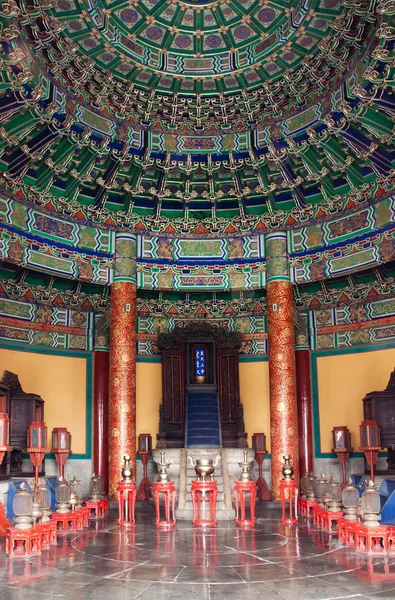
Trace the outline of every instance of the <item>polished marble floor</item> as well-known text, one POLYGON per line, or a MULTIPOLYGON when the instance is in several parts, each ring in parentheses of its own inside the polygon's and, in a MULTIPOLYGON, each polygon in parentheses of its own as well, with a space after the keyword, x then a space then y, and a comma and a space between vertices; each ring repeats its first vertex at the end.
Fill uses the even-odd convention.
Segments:
POLYGON ((323 600, 347 598, 395 600, 395 558, 367 557, 340 546, 336 538, 312 529, 304 523, 296 527, 281 527, 276 509, 267 509, 262 502, 258 507, 258 524, 254 530, 238 530, 232 523, 223 522, 215 529, 193 529, 190 523, 179 522, 173 531, 157 531, 153 525, 153 509, 148 505, 138 508, 136 531, 121 531, 117 526, 115 513, 103 522, 92 523, 89 530, 61 538, 57 547, 31 559, 8 559, 4 554, 4 538, 0 538, 0 600, 34 600, 61 597, 67 600, 200 600, 323 600))

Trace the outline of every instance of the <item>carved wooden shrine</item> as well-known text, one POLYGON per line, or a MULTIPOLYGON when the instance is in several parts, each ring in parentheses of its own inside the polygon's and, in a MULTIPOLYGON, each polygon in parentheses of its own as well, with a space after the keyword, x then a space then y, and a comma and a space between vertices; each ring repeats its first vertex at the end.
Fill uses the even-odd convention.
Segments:
MULTIPOLYGON (((3 413, 9 416, 10 414, 10 392, 9 387, 0 382, 0 413, 3 413)), ((7 451, 0 466, 0 479, 9 478, 10 474, 10 459, 11 453, 7 451)))
POLYGON ((207 383, 202 384, 200 389, 215 391, 219 396, 219 409, 222 444, 223 447, 247 447, 243 415, 243 407, 240 401, 238 356, 241 343, 241 335, 237 332, 229 333, 222 328, 208 323, 191 321, 184 326, 175 328, 173 332, 159 334, 158 345, 162 353, 162 370, 163 392, 162 403, 160 407, 160 418, 157 448, 173 447, 178 448, 185 446, 186 405, 186 391, 198 386, 191 374, 191 363, 190 348, 196 347, 196 342, 200 342, 208 351, 207 383))
MULTIPOLYGON (((5 370, 1 381, 2 389, 8 388, 9 392, 9 416, 11 421, 10 426, 10 444, 13 449, 11 453, 4 459, 3 473, 7 475, 7 471, 12 476, 21 476, 22 474, 26 477, 29 473, 22 473, 22 452, 26 450, 27 446, 27 428, 31 422, 40 422, 44 421, 44 400, 37 394, 24 392, 19 381, 18 375, 5 370)), ((41 475, 44 472, 44 461, 43 463, 41 475)))
MULTIPOLYGON (((395 368, 390 377, 388 384, 385 390, 381 391, 374 391, 367 394, 363 399, 364 420, 374 420, 378 421, 380 428, 381 446, 388 449, 388 470, 382 473, 395 473, 395 368)), ((376 469, 376 473, 379 473, 376 469)))

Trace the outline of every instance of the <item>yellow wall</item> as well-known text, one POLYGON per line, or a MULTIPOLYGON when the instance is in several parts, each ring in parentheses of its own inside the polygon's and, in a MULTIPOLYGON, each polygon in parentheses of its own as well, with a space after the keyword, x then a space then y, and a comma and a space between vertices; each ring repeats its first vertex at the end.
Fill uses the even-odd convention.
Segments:
POLYGON ((395 366, 395 349, 390 349, 348 354, 342 354, 317 358, 318 393, 321 443, 321 452, 331 452, 333 446, 331 431, 334 426, 347 426, 351 432, 351 440, 355 451, 359 450, 359 426, 363 418, 363 409, 362 400, 365 395, 372 391, 385 389, 391 373, 395 366))
POLYGON ((4 370, 8 370, 18 375, 23 391, 40 395, 45 402, 44 407, 45 422, 48 428, 48 439, 51 444, 50 433, 54 427, 66 426, 72 435, 72 451, 76 454, 85 453, 86 435, 86 358, 79 358, 10 350, 0 348, 0 378, 4 370))
POLYGON ((251 447, 251 436, 255 433, 265 433, 267 442, 267 448, 270 453, 270 411, 269 388, 269 365, 268 361, 259 361, 255 362, 239 362, 240 391, 240 399, 244 408, 244 418, 246 431, 248 432, 248 439, 249 447, 251 447))
POLYGON ((156 447, 157 436, 159 425, 159 407, 162 400, 162 363, 138 362, 136 373, 136 424, 137 436, 141 433, 151 433, 154 447, 156 447))

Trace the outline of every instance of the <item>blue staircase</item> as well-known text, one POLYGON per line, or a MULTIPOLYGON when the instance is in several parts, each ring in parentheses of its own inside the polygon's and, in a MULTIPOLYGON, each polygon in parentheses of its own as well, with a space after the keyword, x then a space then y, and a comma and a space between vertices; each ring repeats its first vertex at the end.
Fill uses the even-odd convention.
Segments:
POLYGON ((201 391, 203 392, 187 392, 187 431, 186 433, 187 447, 220 447, 220 433, 218 403, 218 393, 201 391))

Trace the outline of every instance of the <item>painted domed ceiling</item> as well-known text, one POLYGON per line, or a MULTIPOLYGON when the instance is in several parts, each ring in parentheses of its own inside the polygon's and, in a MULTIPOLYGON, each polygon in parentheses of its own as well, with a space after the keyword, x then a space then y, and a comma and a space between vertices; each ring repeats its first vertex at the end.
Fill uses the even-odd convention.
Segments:
POLYGON ((394 122, 395 28, 393 24, 395 8, 391 0, 343 0, 236 0, 222 1, 176 0, 138 0, 110 2, 103 0, 8 0, 1 4, 3 67, 0 97, 0 175, 2 185, 10 195, 74 219, 160 231, 184 233, 242 231, 299 225, 314 220, 324 220, 391 195, 395 171, 394 122))

